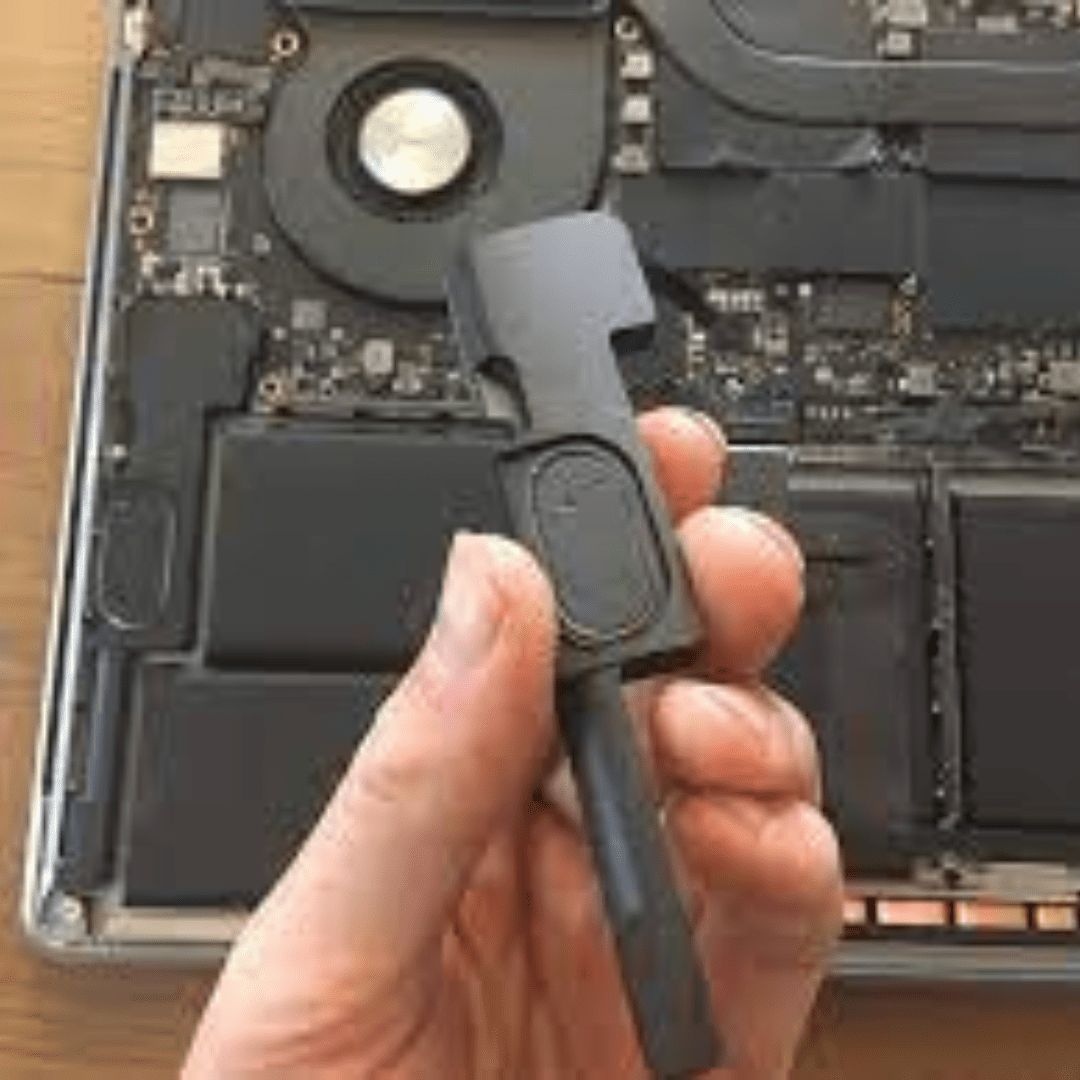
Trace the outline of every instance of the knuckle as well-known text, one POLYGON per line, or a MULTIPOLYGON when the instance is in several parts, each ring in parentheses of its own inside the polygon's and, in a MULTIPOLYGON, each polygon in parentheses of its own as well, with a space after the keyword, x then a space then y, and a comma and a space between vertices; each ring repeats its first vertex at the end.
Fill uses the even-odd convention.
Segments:
POLYGON ((797 890, 797 900, 803 905, 824 909, 839 897, 842 887, 842 863, 839 846, 834 830, 821 813, 807 802, 792 803, 786 811, 771 817, 764 830, 763 843, 772 849, 772 854, 786 865, 788 879, 797 890))
POLYGON ((794 788, 798 793, 816 806, 820 805, 822 798, 822 772, 818 742, 811 723, 802 711, 787 698, 770 689, 764 689, 772 710, 776 716, 785 746, 784 752, 787 759, 787 766, 793 780, 794 788))

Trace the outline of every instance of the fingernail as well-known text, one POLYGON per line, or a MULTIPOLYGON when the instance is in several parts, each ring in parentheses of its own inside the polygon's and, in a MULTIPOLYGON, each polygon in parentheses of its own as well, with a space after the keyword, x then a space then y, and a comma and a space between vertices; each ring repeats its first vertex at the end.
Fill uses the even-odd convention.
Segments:
POLYGON ((800 547, 790 532, 778 522, 766 515, 741 507, 730 507, 725 510, 729 517, 734 517, 761 536, 765 537, 773 546, 795 562, 801 575, 805 576, 806 566, 805 557, 800 547))
POLYGON ((493 578, 493 560, 484 537, 463 533, 456 536, 452 545, 438 611, 429 646, 449 668, 462 669, 475 667, 485 659, 495 642, 505 610, 505 600, 493 578))
POLYGON ((704 431, 725 456, 728 450, 728 442, 719 423, 706 413, 687 407, 681 407, 679 411, 700 430, 704 431))

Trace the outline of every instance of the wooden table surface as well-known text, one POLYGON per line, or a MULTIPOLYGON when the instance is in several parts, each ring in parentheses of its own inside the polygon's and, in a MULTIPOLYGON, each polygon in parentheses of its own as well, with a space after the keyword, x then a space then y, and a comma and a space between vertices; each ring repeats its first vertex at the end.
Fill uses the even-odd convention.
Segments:
MULTIPOLYGON (((26 802, 66 443, 71 375, 96 128, 97 89, 103 43, 102 0, 4 0, 0 40, 0 901, 0 1079, 43 1077, 146 1078, 174 1073, 208 988, 210 975, 175 971, 68 970, 47 964, 26 951, 15 925, 26 802)), ((823 995, 804 1053, 798 1080, 1080 1080, 1080 995, 1043 992, 899 989, 885 992, 832 988, 823 995)))

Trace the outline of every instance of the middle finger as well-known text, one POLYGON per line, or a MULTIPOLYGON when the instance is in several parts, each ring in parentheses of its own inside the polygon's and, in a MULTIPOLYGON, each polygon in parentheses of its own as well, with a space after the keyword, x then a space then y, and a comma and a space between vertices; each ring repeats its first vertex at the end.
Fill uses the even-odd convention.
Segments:
POLYGON ((783 526, 764 515, 738 508, 706 508, 690 516, 679 528, 689 574, 703 619, 706 639, 701 666, 708 678, 757 678, 775 659, 796 625, 803 604, 805 564, 796 542, 783 526))

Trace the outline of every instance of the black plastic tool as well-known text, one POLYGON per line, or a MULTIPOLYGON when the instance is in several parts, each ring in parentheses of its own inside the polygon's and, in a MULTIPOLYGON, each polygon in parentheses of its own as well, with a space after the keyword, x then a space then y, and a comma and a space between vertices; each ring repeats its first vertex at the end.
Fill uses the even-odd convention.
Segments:
POLYGON ((700 626, 676 540, 616 364, 621 343, 636 343, 653 328, 656 312, 627 230, 607 214, 580 214, 500 233, 474 242, 455 265, 447 285, 451 310, 464 362, 489 380, 491 411, 514 419, 520 434, 500 463, 513 529, 545 565, 555 586, 562 626, 558 698, 563 735, 573 767, 627 993, 648 1065, 660 1077, 685 1077, 719 1065, 722 1054, 711 1014, 708 986, 695 953, 691 928, 673 882, 672 868, 623 700, 622 679, 670 669, 685 660, 699 640, 700 626))

